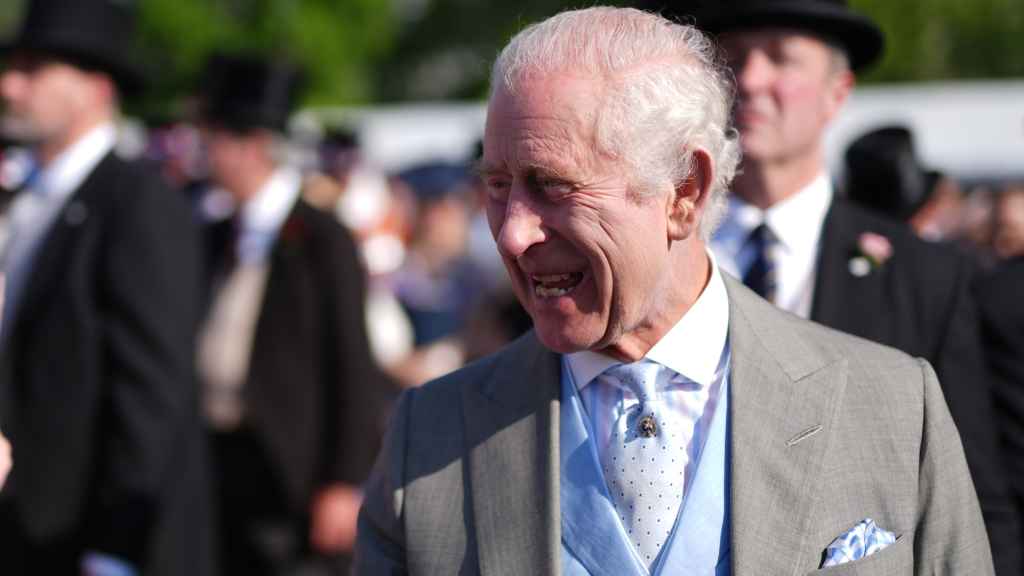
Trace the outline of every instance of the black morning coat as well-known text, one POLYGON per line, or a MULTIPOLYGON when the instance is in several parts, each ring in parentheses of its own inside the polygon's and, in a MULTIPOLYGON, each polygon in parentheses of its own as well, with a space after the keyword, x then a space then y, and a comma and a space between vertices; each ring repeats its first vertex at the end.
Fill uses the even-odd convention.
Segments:
MULTIPOLYGON (((301 522, 308 514, 314 496, 321 489, 338 482, 358 486, 367 478, 377 452, 385 420, 385 407, 394 389, 373 360, 368 341, 365 312, 366 278, 353 238, 332 216, 299 199, 283 223, 269 255, 269 272, 254 334, 247 379, 243 389, 245 408, 244 429, 255 438, 285 501, 273 504, 301 522)), ((208 298, 212 303, 213 287, 230 241, 230 221, 207 228, 208 298)))
MULTIPOLYGON (((996 413, 1000 429, 1004 459, 1017 505, 1019 510, 1024 510, 1024 256, 1020 256, 1001 264, 994 272, 980 281, 977 287, 978 302, 981 309, 985 331, 986 348, 995 378, 996 413)), ((1024 539, 1020 539, 1020 545, 1024 547, 1024 539)))
POLYGON ((14 468, 0 500, 0 553, 4 574, 76 574, 82 554, 91 550, 128 560, 149 575, 209 575, 212 566, 208 490, 193 360, 201 291, 201 253, 198 231, 186 201, 140 164, 125 162, 112 153, 103 158, 69 199, 37 251, 15 315, 0 359, 0 426, 13 444, 14 468))

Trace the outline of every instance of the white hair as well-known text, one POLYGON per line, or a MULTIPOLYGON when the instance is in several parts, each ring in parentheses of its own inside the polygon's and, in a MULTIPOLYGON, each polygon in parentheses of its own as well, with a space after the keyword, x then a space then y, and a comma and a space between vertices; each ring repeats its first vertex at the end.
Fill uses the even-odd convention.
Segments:
POLYGON ((604 80, 607 94, 595 122, 596 145, 603 154, 624 160, 633 170, 633 184, 642 195, 670 181, 675 186, 691 177, 694 149, 703 148, 713 161, 714 177, 700 227, 701 238, 708 239, 726 210, 726 193, 734 176, 740 156, 737 131, 730 126, 734 91, 733 79, 713 43, 694 27, 675 23, 653 14, 629 8, 596 7, 564 12, 522 30, 506 45, 493 66, 491 82, 492 97, 500 88, 513 95, 521 81, 566 72, 585 73, 604 80))

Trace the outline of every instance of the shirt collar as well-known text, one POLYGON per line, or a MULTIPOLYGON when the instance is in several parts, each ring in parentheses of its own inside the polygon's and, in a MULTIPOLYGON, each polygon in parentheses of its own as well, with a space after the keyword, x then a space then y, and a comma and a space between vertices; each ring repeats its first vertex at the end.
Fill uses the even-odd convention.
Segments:
POLYGON ((765 212, 764 219, 785 248, 791 252, 808 248, 815 250, 820 229, 832 200, 833 190, 829 176, 823 171, 817 178, 794 195, 771 207, 765 212))
MULTIPOLYGON (((728 296, 715 257, 708 251, 711 262, 711 275, 707 285, 691 308, 647 353, 644 357, 668 368, 703 387, 713 382, 727 338, 729 318, 728 296)), ((609 356, 589 350, 568 354, 566 358, 577 388, 582 389, 604 371, 621 362, 609 356)))
POLYGON ((729 209, 716 239, 730 243, 730 253, 737 253, 752 230, 763 222, 767 223, 786 251, 793 252, 808 248, 816 248, 818 235, 834 194, 830 178, 827 172, 823 171, 806 186, 791 196, 764 211, 748 203, 736 195, 731 195, 729 209))
POLYGON ((46 166, 41 169, 37 179, 29 188, 49 198, 57 199, 67 197, 80 186, 97 165, 115 146, 117 134, 115 126, 111 123, 104 123, 92 129, 56 157, 46 166))
POLYGON ((241 207, 240 214, 240 224, 243 232, 275 233, 287 217, 299 195, 301 187, 301 175, 294 169, 283 167, 275 171, 255 196, 241 207))

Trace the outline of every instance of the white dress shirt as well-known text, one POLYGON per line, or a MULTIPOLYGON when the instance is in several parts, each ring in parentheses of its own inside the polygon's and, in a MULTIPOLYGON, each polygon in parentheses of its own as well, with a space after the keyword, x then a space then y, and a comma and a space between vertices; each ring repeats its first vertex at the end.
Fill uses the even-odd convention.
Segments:
MULTIPOLYGON (((42 242, 73 194, 115 145, 117 133, 114 124, 105 123, 92 129, 56 157, 27 182, 25 187, 13 202, 10 211, 10 233, 1 259, 5 280, 5 296, 3 306, 4 325, 9 325, 10 317, 19 302, 24 285, 31 273, 33 259, 42 242)), ((66 211, 65 218, 76 219, 85 217, 84 208, 66 211)))
MULTIPOLYGON (((714 257, 709 253, 711 260, 711 276, 707 285, 692 307, 646 354, 645 358, 668 368, 659 374, 659 379, 670 379, 666 386, 659 382, 659 394, 677 420, 685 438, 687 460, 683 492, 690 486, 717 403, 719 390, 730 369, 725 361, 729 318, 728 296, 714 257)), ((616 419, 638 402, 635 396, 618 384, 604 381, 603 372, 620 361, 591 350, 566 355, 571 374, 578 389, 599 457, 603 462, 616 419)))
POLYGON ((219 282, 210 311, 199 332, 197 352, 197 366, 203 382, 203 408, 208 422, 216 429, 232 430, 241 423, 245 412, 242 387, 247 379, 252 347, 269 273, 269 254, 281 228, 298 198, 301 190, 301 177, 297 171, 283 167, 276 171, 255 196, 240 208, 236 266, 219 282))
POLYGON ((822 228, 834 194, 828 174, 823 172, 807 186, 792 196, 764 211, 747 203, 734 194, 730 199, 727 215, 711 241, 711 248, 724 270, 741 279, 753 264, 757 254, 753 246, 747 242, 750 233, 763 222, 768 225, 779 241, 775 251, 775 272, 776 290, 775 305, 805 318, 810 317, 822 228))
POLYGON ((281 227, 293 208, 300 194, 302 182, 300 172, 286 167, 276 170, 256 195, 240 207, 239 236, 236 244, 238 263, 252 263, 265 261, 281 227))

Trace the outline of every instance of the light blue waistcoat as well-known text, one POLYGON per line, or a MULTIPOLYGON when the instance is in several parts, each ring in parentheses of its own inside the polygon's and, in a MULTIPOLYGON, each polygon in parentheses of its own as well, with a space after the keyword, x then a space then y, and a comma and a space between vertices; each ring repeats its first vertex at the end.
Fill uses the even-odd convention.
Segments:
POLYGON ((560 417, 560 497, 562 538, 561 569, 564 576, 655 576, 660 574, 676 576, 730 576, 728 441, 728 376, 722 380, 719 398, 705 444, 699 455, 698 467, 666 544, 650 574, 638 557, 623 528, 606 487, 587 419, 567 362, 562 360, 562 397, 560 417))

